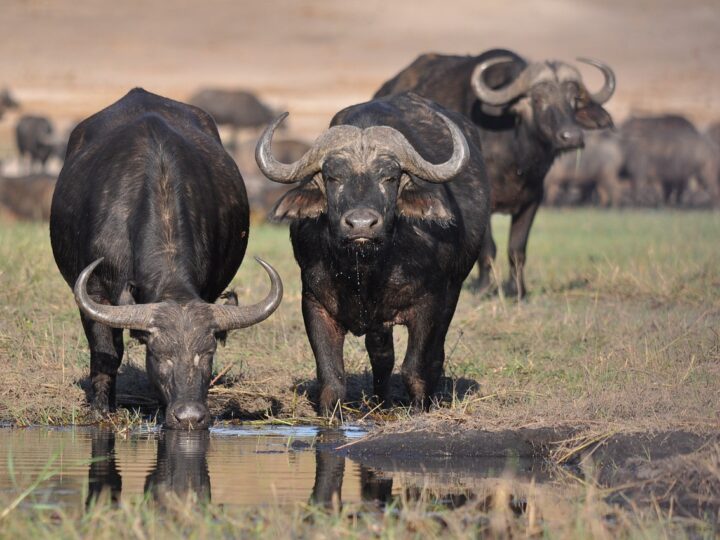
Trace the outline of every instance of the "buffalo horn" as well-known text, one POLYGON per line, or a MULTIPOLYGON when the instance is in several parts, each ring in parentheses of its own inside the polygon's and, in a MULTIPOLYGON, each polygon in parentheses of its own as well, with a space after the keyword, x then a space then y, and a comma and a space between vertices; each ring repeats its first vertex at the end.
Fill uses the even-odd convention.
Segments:
POLYGON ((74 288, 74 294, 77 305, 85 316, 95 321, 111 327, 148 331, 151 326, 152 318, 157 304, 148 304, 117 306, 96 303, 87 292, 87 282, 94 269, 102 262, 104 258, 99 258, 85 268, 77 278, 74 288))
POLYGON ((249 306, 236 306, 212 304, 211 307, 218 330, 223 331, 244 328, 258 323, 266 319, 276 310, 280 303, 283 295, 283 285, 280 277, 276 270, 270 265, 261 259, 256 257, 256 261, 265 269, 271 280, 271 289, 266 298, 256 304, 249 306))
POLYGON ((613 70, 606 64, 598 60, 587 58, 577 58, 577 61, 594 66, 602 72, 604 76, 604 86, 597 92, 591 94, 592 100, 598 104, 602 104, 608 101, 615 91, 616 80, 613 70))

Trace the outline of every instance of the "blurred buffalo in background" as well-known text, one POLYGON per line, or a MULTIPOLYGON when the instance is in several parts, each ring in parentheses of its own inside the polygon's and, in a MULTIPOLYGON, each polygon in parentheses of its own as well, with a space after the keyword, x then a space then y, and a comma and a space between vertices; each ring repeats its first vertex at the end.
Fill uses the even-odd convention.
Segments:
POLYGON ((620 136, 613 130, 603 130, 594 132, 589 131, 584 134, 585 140, 584 149, 562 155, 557 158, 545 178, 546 202, 551 205, 596 204, 603 207, 617 207, 628 203, 629 182, 622 180, 621 173, 624 158, 620 136))
POLYGON ((240 129, 252 129, 263 128, 276 118, 277 114, 265 104, 252 92, 243 90, 234 90, 209 88, 200 90, 189 99, 189 103, 204 110, 211 115, 217 124, 221 126, 226 126, 232 129, 232 136, 228 148, 234 152, 237 148, 237 134, 240 129))
POLYGON ((21 159, 27 162, 26 168, 30 173, 38 167, 40 171, 44 171, 49 157, 56 156, 64 160, 64 152, 67 147, 67 140, 56 137, 53 125, 49 119, 43 116, 25 115, 20 118, 16 127, 16 144, 21 159))
POLYGON ((710 138, 715 144, 717 148, 718 152, 720 152, 720 121, 714 123, 709 126, 706 132, 706 136, 710 138))
MULTIPOLYGON (((477 56, 422 55, 382 86, 375 94, 376 98, 409 90, 470 118, 479 131, 492 189, 492 212, 511 214, 512 220, 508 250, 510 275, 504 286, 506 295, 522 298, 526 293, 524 270, 528 237, 535 215, 544 195, 544 178, 556 156, 562 153, 584 147, 584 130, 612 127, 612 119, 602 105, 610 99, 615 89, 614 71, 604 63, 590 59, 577 60, 595 67, 604 75, 604 85, 594 93, 587 89, 581 74, 575 66, 559 61, 530 61, 511 51, 503 49, 491 49, 477 56)), ((488 227, 478 262, 480 268, 478 286, 482 290, 491 289, 491 267, 496 254, 496 246, 488 227)))
MULTIPOLYGON (((255 141, 246 141, 232 154, 243 173, 251 212, 251 222, 261 222, 266 220, 268 214, 280 197, 286 193, 293 186, 268 182, 257 166, 255 158, 255 141)), ((295 139, 273 140, 271 146, 273 154, 278 161, 284 163, 293 163, 302 158, 311 147, 309 143, 295 139)))
POLYGON ((629 178, 632 184, 634 202, 639 205, 648 206, 675 205, 701 205, 703 196, 715 207, 720 206, 720 188, 719 184, 720 158, 715 143, 707 136, 701 134, 689 120, 682 116, 669 114, 660 116, 644 117, 632 117, 625 121, 621 128, 624 153, 624 172, 629 178), (697 189, 693 189, 693 180, 697 185, 697 189))
POLYGON ((0 92, 0 119, 3 117, 6 110, 18 108, 20 104, 15 100, 10 92, 7 88, 3 88, 0 92))
POLYGON ((43 174, 33 174, 29 176, 0 178, 0 214, 4 219, 12 221, 18 220, 33 221, 49 221, 50 208, 56 180, 54 176, 43 174))

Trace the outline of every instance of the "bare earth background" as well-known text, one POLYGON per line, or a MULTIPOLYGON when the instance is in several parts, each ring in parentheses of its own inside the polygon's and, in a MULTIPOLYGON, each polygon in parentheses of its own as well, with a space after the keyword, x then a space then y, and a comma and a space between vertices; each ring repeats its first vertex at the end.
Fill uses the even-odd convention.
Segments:
MULTIPOLYGON (((61 125, 94 113, 137 85, 182 101, 200 86, 246 87, 256 90, 273 106, 291 111, 291 131, 298 136, 314 138, 335 112, 348 105, 367 100, 381 84, 423 52, 475 54, 492 47, 509 47, 532 59, 552 58, 570 60, 583 55, 602 59, 617 71, 618 89, 608 108, 618 119, 633 111, 669 110, 686 113, 701 126, 720 118, 720 3, 716 0, 605 0, 510 0, 391 0, 338 1, 306 0, 174 2, 3 0, 0 21, 0 85, 8 85, 22 102, 24 112, 48 113, 61 125)), ((12 145, 10 134, 17 112, 0 121, 0 146, 12 145)), ((592 89, 602 83, 596 70, 583 67, 592 89)))

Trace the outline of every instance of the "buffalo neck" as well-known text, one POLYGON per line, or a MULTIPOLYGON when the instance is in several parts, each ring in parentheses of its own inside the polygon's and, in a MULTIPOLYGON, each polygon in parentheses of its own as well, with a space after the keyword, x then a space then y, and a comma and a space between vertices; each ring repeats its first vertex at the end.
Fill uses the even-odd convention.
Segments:
POLYGON ((184 303, 201 297, 198 285, 196 265, 202 264, 202 256, 197 251, 198 245, 193 235, 193 227, 188 222, 191 218, 186 203, 177 186, 159 184, 148 190, 147 204, 141 209, 142 219, 134 233, 136 239, 133 257, 135 272, 134 280, 140 289, 142 302, 146 303, 162 301, 171 299, 179 303, 184 303))

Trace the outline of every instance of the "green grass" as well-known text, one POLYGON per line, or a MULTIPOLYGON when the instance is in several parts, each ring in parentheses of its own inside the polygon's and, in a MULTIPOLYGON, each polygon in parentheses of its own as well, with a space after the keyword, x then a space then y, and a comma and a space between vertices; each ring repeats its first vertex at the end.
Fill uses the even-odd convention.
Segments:
MULTIPOLYGON (((716 432, 720 400, 720 214, 545 209, 540 212, 530 240, 527 274, 530 297, 520 304, 501 297, 482 299, 466 286, 448 336, 444 400, 429 414, 411 415, 403 408, 368 415, 385 430, 485 428, 572 424, 602 433, 680 428, 716 432)), ((714 534, 707 521, 682 521, 658 509, 631 511, 607 505, 590 484, 565 483, 537 493, 535 522, 530 512, 514 519, 498 506, 440 510, 424 503, 411 503, 373 513, 349 504, 338 514, 298 505, 287 508, 227 508, 178 502, 177 507, 158 512, 151 500, 124 500, 116 509, 104 503, 80 515, 61 508, 22 504, 7 511, 0 523, 0 537, 68 538, 265 537, 350 537, 413 538, 440 534, 471 538, 481 533, 556 538, 632 538, 683 537, 691 530, 706 538, 714 534)), ((87 376, 89 354, 69 287, 61 279, 51 256, 46 225, 18 224, 0 227, 0 355, 4 381, 0 388, 0 420, 20 425, 87 422, 84 394, 77 382, 87 376)), ((266 422, 316 421, 310 398, 316 371, 300 314, 299 272, 291 254, 287 228, 262 225, 252 228, 248 256, 233 284, 243 302, 253 302, 267 294, 267 277, 250 256, 259 255, 273 264, 283 276, 286 294, 277 314, 258 326, 233 333, 215 360, 215 372, 234 366, 211 396, 212 411, 229 417, 266 422)), ((144 349, 129 339, 118 392, 129 402, 154 399, 142 372, 144 349)), ((351 378, 350 399, 358 401, 371 390, 369 364, 361 339, 349 337, 346 347, 346 366, 351 378)), ((493 219, 499 249, 498 272, 504 275, 508 219, 493 219)), ((143 421, 137 415, 124 412, 115 419, 117 430, 143 421)), ((397 357, 402 359, 407 333, 395 329, 397 357)), ((369 409, 355 403, 345 411, 345 417, 360 418, 369 409)), ((14 502, 0 498, 0 513, 14 502)), ((402 398, 403 388, 397 383, 395 393, 402 398)))
MULTIPOLYGON (((576 422, 609 421, 644 426, 656 421, 700 426, 715 422, 720 408, 718 386, 720 307, 720 215, 713 212, 617 212, 543 209, 539 215, 530 240, 527 273, 530 297, 520 304, 504 298, 481 299, 466 286, 446 342, 446 373, 462 389, 473 383, 479 396, 499 396, 481 401, 483 410, 464 409, 473 419, 488 426, 525 423, 561 417, 576 422)), ((16 423, 67 423, 84 419, 84 394, 76 382, 87 376, 89 356, 70 289, 60 278, 50 251, 46 224, 19 224, 0 227, 0 353, 7 382, 0 391, 0 420, 16 423)), ((282 306, 267 322, 233 334, 216 357, 215 371, 234 365, 212 397, 215 412, 242 418, 289 418, 315 415, 309 397, 316 372, 300 314, 299 270, 293 259, 286 227, 262 225, 252 228, 248 255, 233 284, 243 302, 254 302, 268 291, 267 277, 250 256, 259 255, 275 265, 283 277, 286 292, 282 306)), ((154 399, 142 373, 144 354, 142 346, 128 339, 119 392, 130 402, 154 399)), ((351 376, 350 400, 359 400, 371 390, 369 366, 362 339, 348 337, 345 363, 351 376)), ((492 220, 499 249, 498 273, 506 274, 505 248, 509 221, 498 216, 492 220)), ((407 333, 398 327, 395 336, 398 365, 402 358, 407 333)), ((401 398, 404 391, 398 383, 395 393, 401 398)))

